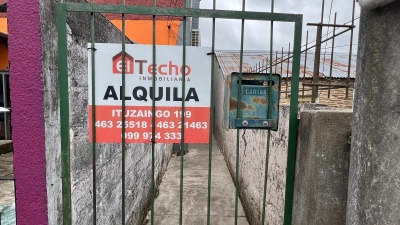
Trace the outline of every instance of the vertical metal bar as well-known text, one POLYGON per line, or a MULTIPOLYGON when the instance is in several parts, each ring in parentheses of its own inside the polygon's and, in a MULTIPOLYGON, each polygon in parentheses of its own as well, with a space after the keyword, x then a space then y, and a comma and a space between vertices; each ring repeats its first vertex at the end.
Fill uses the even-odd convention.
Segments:
MULTIPOLYGON (((269 83, 268 91, 269 89, 268 98, 268 109, 267 118, 270 119, 273 105, 271 104, 272 102, 272 73, 273 41, 273 37, 274 27, 273 21, 274 23, 273 19, 271 22, 270 29, 270 53, 269 70, 270 68, 269 74, 269 78, 268 85, 269 83)), ((265 215, 266 199, 268 175, 269 156, 270 150, 270 146, 271 132, 272 131, 268 130, 267 137, 267 143, 264 173, 264 184, 263 197, 262 218, 262 225, 266 224, 265 223, 265 215)), ((274 0, 272 0, 271 3, 271 12, 273 15, 274 11, 274 0)))
POLYGON ((289 47, 287 61, 286 80, 285 78, 286 89, 285 87, 286 99, 288 96, 288 80, 289 76, 288 78, 289 72, 290 56, 290 52, 291 48, 290 41, 289 43, 289 47))
MULTIPOLYGON (((244 36, 244 25, 245 21, 246 20, 242 19, 241 28, 241 39, 240 54, 239 75, 238 97, 237 104, 237 117, 242 119, 242 115, 240 107, 241 103, 241 96, 243 68, 243 58, 244 36)), ((236 187, 235 194, 235 225, 237 225, 238 221, 238 204, 239 198, 238 200, 239 192, 239 162, 240 158, 239 155, 240 141, 239 137, 240 133, 240 129, 237 129, 236 136, 236 166, 235 189, 236 187)), ((245 11, 245 0, 243 0, 242 3, 242 11, 245 11)))
MULTIPOLYGON (((284 51, 282 46, 281 53, 280 67, 280 71, 282 78, 283 76, 283 62, 284 58, 283 60, 284 56, 284 51)), ((286 94, 285 95, 286 97, 286 94)))
POLYGON ((285 200, 284 221, 284 225, 291 225, 292 221, 293 198, 294 186, 294 179, 296 156, 297 133, 298 123, 297 115, 298 111, 298 101, 299 79, 300 60, 301 48, 302 24, 302 20, 295 22, 294 48, 293 51, 292 76, 291 96, 290 103, 289 133, 288 150, 286 181, 285 200))
MULTIPOLYGON (((304 67, 303 72, 303 79, 302 83, 304 84, 305 83, 305 78, 307 67, 307 60, 308 44, 308 34, 309 34, 307 30, 306 38, 305 53, 304 67)), ((304 98, 305 88, 305 87, 303 84, 302 89, 302 98, 304 98)))
MULTIPOLYGON (((322 25, 318 26, 317 27, 317 35, 316 40, 314 65, 313 78, 313 83, 318 83, 319 81, 319 75, 320 59, 321 45, 322 29, 322 25)), ((318 97, 318 86, 313 86, 312 89, 312 103, 315 103, 318 97)))
MULTIPOLYGON (((183 156, 184 152, 185 134, 184 130, 185 126, 185 97, 186 81, 185 77, 186 73, 186 66, 185 68, 186 62, 186 32, 187 18, 185 15, 183 18, 183 46, 182 69, 183 67, 182 74, 182 90, 181 94, 182 94, 181 125, 182 123, 181 130, 181 134, 180 155, 180 204, 179 221, 179 225, 182 225, 183 219, 183 165, 183 156)), ((185 0, 184 3, 184 7, 186 10, 187 6, 187 0, 185 0)))
MULTIPOLYGON (((322 33, 322 25, 318 26, 317 27, 317 33, 315 49, 314 67, 313 76, 313 83, 318 83, 319 81, 319 71, 321 43, 322 33)), ((315 103, 318 97, 318 86, 313 86, 312 89, 312 98, 311 102, 314 103, 315 103)), ((324 8, 325 0, 322 0, 321 12, 321 16, 320 23, 323 24, 324 14, 324 8)))
POLYGON ((322 25, 324 18, 324 10, 325 0, 322 0, 321 13, 321 20, 320 21, 322 25))
MULTIPOLYGON (((326 56, 327 46, 328 42, 326 40, 325 44, 323 57, 322 70, 324 73, 325 69, 326 56)), ((333 0, 331 0, 329 13, 328 20, 328 24, 329 24, 331 19, 331 15, 333 0)), ((327 29, 326 36, 328 36, 330 27, 328 25, 327 29)), ((334 31, 336 27, 333 27, 333 29, 334 31)), ((322 36, 321 38, 321 45, 322 43, 322 36)), ((328 89, 330 88, 328 85, 328 89)))
MULTIPOLYGON (((3 93, 3 107, 7 108, 8 107, 7 100, 7 92, 6 87, 7 87, 6 83, 6 79, 5 78, 6 74, 4 73, 1 74, 2 79, 3 93)), ((5 140, 8 140, 8 112, 4 112, 4 126, 5 136, 5 140)))
MULTIPOLYGON (((349 58, 348 65, 347 83, 347 86, 350 82, 350 71, 351 67, 352 51, 353 40, 354 28, 354 23, 355 5, 355 1, 357 0, 353 0, 352 18, 352 24, 350 42, 349 58)), ((348 86, 347 88, 346 86, 346 98, 348 98, 349 90, 348 86)))
MULTIPOLYGON (((332 77, 333 61, 334 51, 335 37, 335 33, 336 29, 335 26, 333 30, 332 43, 331 54, 330 67, 329 80, 329 84, 331 84, 332 77)), ((330 98, 331 90, 331 86, 328 86, 328 99, 330 98)), ((334 25, 336 25, 336 22, 337 14, 335 11, 334 21, 334 25)), ((304 86, 303 87, 304 89, 304 86)))
MULTIPOLYGON (((213 99, 214 91, 214 80, 215 58, 214 60, 215 54, 215 23, 216 19, 214 17, 212 20, 212 39, 211 70, 211 83, 210 104, 210 117, 209 138, 209 155, 208 176, 208 186, 207 207, 207 225, 210 225, 210 220, 211 200, 211 188, 212 156, 213 132, 214 116, 214 97, 213 99)), ((213 0, 213 10, 217 9, 216 8, 216 0, 213 0)))
MULTIPOLYGON (((150 218, 151 225, 154 225, 154 216, 155 188, 155 146, 156 140, 155 142, 156 130, 156 115, 155 100, 156 78, 156 70, 154 69, 152 71, 152 82, 153 90, 152 97, 153 95, 152 104, 152 136, 151 140, 152 144, 151 157, 152 165, 151 172, 152 176, 151 181, 151 220, 150 218)), ((157 68, 156 67, 156 17, 154 14, 152 17, 153 28, 152 33, 152 68, 157 68)), ((156 0, 153 0, 153 6, 156 7, 156 0)))
POLYGON ((268 63, 266 61, 262 60, 262 67, 260 68, 262 68, 260 72, 262 73, 264 70, 266 66, 265 64, 268 63))
MULTIPOLYGON (((96 102, 95 93, 96 89, 95 74, 95 39, 94 18, 94 14, 95 13, 91 12, 91 49, 90 47, 91 53, 91 65, 92 95, 92 108, 91 112, 92 116, 92 183, 93 195, 92 199, 93 209, 93 225, 96 225, 97 219, 97 213, 96 200, 97 196, 96 185, 96 125, 95 127, 96 121, 96 102)), ((91 0, 91 3, 94 4, 93 0, 91 0)))
MULTIPOLYGON (((122 126, 121 130, 122 136, 122 144, 121 148, 122 152, 122 193, 122 221, 122 225, 126 224, 125 223, 125 196, 125 180, 126 176, 125 171, 126 158, 125 154, 126 148, 125 126, 126 120, 125 114, 126 110, 125 93, 126 83, 126 41, 125 21, 125 14, 122 14, 122 94, 121 92, 122 98, 122 126)), ((122 5, 125 5, 125 0, 122 0, 122 5)))
POLYGON ((274 73, 276 74, 277 72, 277 64, 276 66, 278 59, 278 51, 276 51, 274 64, 275 66, 274 65, 275 69, 274 73))
POLYGON ((62 199, 63 221, 63 225, 69 225, 72 223, 71 202, 71 188, 70 165, 70 154, 69 131, 69 107, 68 84, 68 72, 67 55, 68 55, 67 44, 66 12, 62 4, 60 3, 57 7, 57 21, 58 43, 59 75, 60 103, 60 127, 61 147, 62 191, 62 199))

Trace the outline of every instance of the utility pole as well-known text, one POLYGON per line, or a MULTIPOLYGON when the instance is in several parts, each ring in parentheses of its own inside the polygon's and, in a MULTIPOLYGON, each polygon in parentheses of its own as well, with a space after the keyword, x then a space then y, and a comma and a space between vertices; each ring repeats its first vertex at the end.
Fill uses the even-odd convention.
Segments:
MULTIPOLYGON (((319 74, 321 46, 322 30, 322 23, 320 23, 317 27, 316 45, 315 50, 314 68, 313 71, 313 83, 315 84, 319 83, 319 74)), ((313 86, 312 89, 312 97, 311 102, 315 104, 318 97, 318 86, 313 86)))
MULTIPOLYGON (((316 43, 315 48, 315 57, 314 61, 313 78, 313 83, 315 84, 319 83, 319 74, 320 56, 321 48, 322 30, 323 18, 324 12, 324 8, 325 0, 322 0, 321 15, 321 19, 319 25, 318 27, 317 25, 316 43)), ((318 98, 318 86, 313 86, 312 89, 312 97, 311 101, 312 103, 316 103, 316 101, 318 98)))

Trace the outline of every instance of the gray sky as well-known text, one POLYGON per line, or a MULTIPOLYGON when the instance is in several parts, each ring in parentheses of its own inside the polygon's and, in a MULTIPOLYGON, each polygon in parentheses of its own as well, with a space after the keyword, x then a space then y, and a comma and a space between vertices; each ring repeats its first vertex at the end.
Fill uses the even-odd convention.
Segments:
MULTIPOLYGON (((320 23, 322 0, 275 0, 274 12, 281 13, 303 14, 303 31, 302 44, 306 44, 306 32, 309 31, 309 42, 315 41, 316 27, 305 25, 308 23, 320 23)), ((216 39, 215 46, 217 50, 236 50, 240 49, 241 20, 233 20, 217 19, 216 24, 216 39)), ((245 21, 244 50, 269 50, 270 23, 263 21, 245 21)), ((349 0, 325 0, 324 15, 324 23, 328 23, 331 9, 330 23, 333 23, 334 13, 337 12, 337 23, 342 24, 351 21, 353 1, 349 0)), ((288 51, 289 43, 293 44, 294 27, 293 23, 274 23, 274 50, 280 50, 284 46, 284 51, 288 51)), ((201 42, 203 47, 211 46, 212 20, 208 19, 200 18, 201 42)), ((271 8, 271 0, 246 0, 246 11, 253 11, 270 12, 271 8)), ((217 0, 216 8, 222 10, 242 10, 242 0, 217 0)), ((350 31, 335 38, 335 51, 340 52, 349 52, 350 31)), ((213 0, 201 0, 200 8, 207 9, 212 9, 213 0)), ((354 37, 353 44, 357 44, 358 38, 358 27, 359 19, 355 19, 356 28, 354 31, 354 37)), ((360 8, 356 2, 355 18, 359 18, 360 8)), ((327 42, 327 52, 331 51, 331 42, 327 42)), ((353 52, 357 51, 357 45, 353 45, 353 52)), ((328 28, 324 28, 323 35, 327 33, 328 28)), ((336 32, 342 31, 346 28, 339 28, 336 32)), ((323 52, 325 47, 322 43, 323 52)))

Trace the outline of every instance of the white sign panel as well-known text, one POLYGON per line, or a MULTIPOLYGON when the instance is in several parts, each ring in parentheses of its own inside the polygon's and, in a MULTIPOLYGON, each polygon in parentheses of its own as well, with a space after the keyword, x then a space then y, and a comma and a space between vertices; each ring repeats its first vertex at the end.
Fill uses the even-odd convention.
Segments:
MULTIPOLYGON (((156 131, 155 136, 156 142, 165 143, 180 143, 182 138, 181 127, 185 128, 185 143, 208 143, 211 77, 211 56, 207 55, 211 50, 210 48, 194 47, 186 47, 186 61, 184 67, 182 63, 183 46, 156 46, 156 65, 153 67, 152 50, 152 45, 126 45, 125 64, 125 96, 122 95, 122 48, 120 44, 95 44, 95 82, 96 128, 96 142, 105 143, 117 143, 122 141, 122 115, 125 114, 125 138, 127 143, 144 142, 150 142, 152 135, 152 100, 156 101, 156 131), (156 73, 156 86, 152 86, 154 69, 156 73), (126 111, 122 113, 122 99, 125 99, 126 111), (185 90, 182 96, 182 79, 185 79, 185 90), (182 114, 182 97, 185 102, 185 110, 182 114), (181 124, 181 116, 185 114, 185 124, 181 124), (156 91, 153 97, 153 87, 156 91), (181 75, 185 71, 185 78, 181 75)), ((91 128, 92 116, 92 87, 91 54, 89 54, 89 126, 90 140, 93 141, 91 128)))

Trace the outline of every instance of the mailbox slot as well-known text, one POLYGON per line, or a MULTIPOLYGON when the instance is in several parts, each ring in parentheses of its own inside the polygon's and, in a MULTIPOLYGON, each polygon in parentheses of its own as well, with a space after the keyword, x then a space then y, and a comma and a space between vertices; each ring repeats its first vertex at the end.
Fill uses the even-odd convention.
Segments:
POLYGON ((230 124, 228 128, 235 129, 267 129, 276 131, 278 128, 279 106, 280 88, 280 75, 276 74, 273 74, 271 80, 269 74, 253 73, 243 73, 241 84, 240 83, 240 78, 239 73, 232 73, 231 75, 229 105, 228 103, 229 113, 225 113, 229 118, 225 121, 230 124), (269 99, 270 89, 269 91, 270 86, 272 95, 269 99), (238 114, 238 104, 240 109, 238 114), (240 104, 237 103, 240 98, 240 104), (242 96, 239 98, 239 93, 242 96), (270 113, 267 112, 271 109, 270 113))

